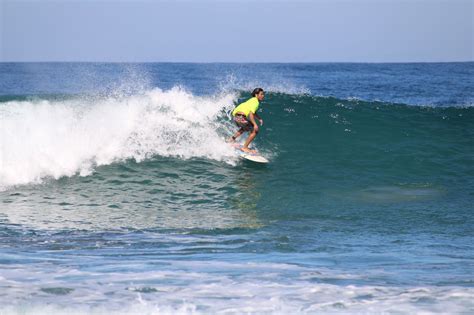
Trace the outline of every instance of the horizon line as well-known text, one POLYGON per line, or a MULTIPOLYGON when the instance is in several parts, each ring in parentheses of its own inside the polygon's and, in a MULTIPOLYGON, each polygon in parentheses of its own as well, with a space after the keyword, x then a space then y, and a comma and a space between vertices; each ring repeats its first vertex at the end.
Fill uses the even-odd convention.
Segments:
POLYGON ((469 63, 474 62, 474 59, 470 60, 444 61, 62 61, 58 60, 44 61, 36 61, 32 60, 22 61, 0 61, 0 63, 158 63, 181 64, 332 64, 336 63, 345 64, 401 64, 430 63, 434 64, 437 63, 469 63))

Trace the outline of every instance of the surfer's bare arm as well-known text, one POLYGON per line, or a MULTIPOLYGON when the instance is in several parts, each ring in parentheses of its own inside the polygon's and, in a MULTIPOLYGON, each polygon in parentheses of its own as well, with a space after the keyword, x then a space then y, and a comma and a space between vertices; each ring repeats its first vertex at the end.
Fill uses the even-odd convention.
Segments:
POLYGON ((255 121, 255 118, 256 114, 255 114, 251 112, 250 112, 248 116, 248 117, 250 121, 253 125, 255 133, 256 132, 258 132, 258 126, 255 121))
POLYGON ((255 116, 259 121, 261 126, 263 125, 263 119, 256 113, 254 114, 255 116))

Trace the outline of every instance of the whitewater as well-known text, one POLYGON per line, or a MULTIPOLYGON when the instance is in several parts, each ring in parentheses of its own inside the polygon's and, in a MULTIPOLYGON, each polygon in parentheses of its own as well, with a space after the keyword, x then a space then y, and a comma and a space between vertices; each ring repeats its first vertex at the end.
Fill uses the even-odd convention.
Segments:
POLYGON ((227 117, 236 95, 230 94, 207 97, 195 96, 177 87, 167 91, 156 89, 137 95, 117 98, 91 99, 12 101, 4 103, 0 109, 2 117, 0 132, 2 136, 2 153, 0 163, 3 167, 0 172, 0 187, 4 189, 14 185, 34 183, 39 183, 46 177, 57 179, 63 176, 90 175, 94 167, 132 159, 138 162, 154 156, 171 156, 187 159, 194 157, 200 157, 231 162, 236 156, 235 151, 225 144, 223 133, 219 134, 219 128, 228 132, 230 127, 223 124, 219 125, 218 117, 227 117))

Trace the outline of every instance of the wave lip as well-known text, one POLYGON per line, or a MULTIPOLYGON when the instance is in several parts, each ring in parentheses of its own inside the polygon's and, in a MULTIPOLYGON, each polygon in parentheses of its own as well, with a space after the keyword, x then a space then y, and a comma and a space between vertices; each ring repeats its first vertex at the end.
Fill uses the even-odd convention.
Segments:
POLYGON ((10 101, 2 104, 0 108, 2 151, 0 157, 0 188, 4 189, 16 185, 38 183, 49 177, 57 179, 63 176, 84 175, 92 174, 94 167, 128 159, 139 161, 158 155, 167 157, 171 156, 187 159, 195 157, 203 157, 220 161, 231 161, 235 158, 233 150, 224 144, 224 138, 219 134, 219 130, 227 127, 217 119, 233 106, 234 94, 228 93, 210 97, 195 96, 178 86, 166 91, 157 88, 137 95, 118 97, 92 98, 61 100, 10 101))

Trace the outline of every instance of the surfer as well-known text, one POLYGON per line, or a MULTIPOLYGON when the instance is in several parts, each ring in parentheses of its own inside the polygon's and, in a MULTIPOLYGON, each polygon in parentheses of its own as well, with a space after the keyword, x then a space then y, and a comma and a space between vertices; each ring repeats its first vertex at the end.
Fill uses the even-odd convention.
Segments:
POLYGON ((254 139, 258 133, 259 128, 256 122, 257 118, 261 126, 263 125, 263 119, 256 113, 258 109, 260 103, 264 98, 265 94, 263 88, 255 88, 252 93, 252 98, 240 104, 232 111, 232 115, 236 124, 240 128, 229 140, 229 142, 235 142, 236 139, 245 132, 249 132, 249 135, 244 144, 241 150, 248 153, 256 153, 256 151, 249 149, 249 145, 254 139))

